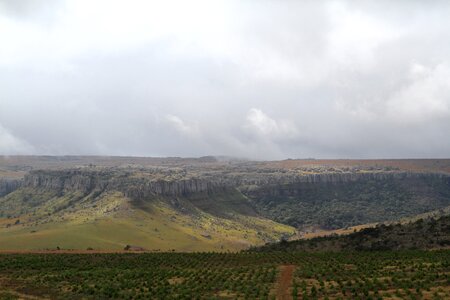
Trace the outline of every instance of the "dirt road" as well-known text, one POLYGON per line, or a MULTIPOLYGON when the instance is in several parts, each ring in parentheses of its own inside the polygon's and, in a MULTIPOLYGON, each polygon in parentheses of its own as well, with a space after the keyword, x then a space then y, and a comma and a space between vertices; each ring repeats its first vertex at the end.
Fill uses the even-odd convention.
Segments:
POLYGON ((281 300, 291 300, 292 298, 291 292, 289 288, 291 287, 292 283, 293 273, 295 269, 295 265, 284 265, 279 267, 281 268, 280 269, 281 273, 277 283, 277 286, 276 299, 281 300))

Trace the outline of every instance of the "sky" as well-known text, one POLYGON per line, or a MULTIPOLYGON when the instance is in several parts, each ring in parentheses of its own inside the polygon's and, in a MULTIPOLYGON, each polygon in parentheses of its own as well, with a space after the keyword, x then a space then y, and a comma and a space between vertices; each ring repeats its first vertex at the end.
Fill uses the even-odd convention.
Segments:
POLYGON ((355 1, 181 0, 0 0, 0 154, 163 156, 197 157, 207 155, 223 155, 254 159, 318 158, 450 158, 450 2, 402 0, 355 1))

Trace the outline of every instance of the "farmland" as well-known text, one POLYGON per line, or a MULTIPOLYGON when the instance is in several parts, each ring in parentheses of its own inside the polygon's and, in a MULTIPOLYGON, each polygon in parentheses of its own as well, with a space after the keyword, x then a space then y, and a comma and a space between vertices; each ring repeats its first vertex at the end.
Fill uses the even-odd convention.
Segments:
POLYGON ((441 251, 353 252, 321 253, 286 252, 191 253, 108 253, 74 254, 62 253, 0 254, 0 296, 5 299, 27 298, 32 299, 104 299, 108 298, 127 299, 313 299, 397 299, 401 298, 416 299, 448 299, 450 295, 450 250, 441 251))

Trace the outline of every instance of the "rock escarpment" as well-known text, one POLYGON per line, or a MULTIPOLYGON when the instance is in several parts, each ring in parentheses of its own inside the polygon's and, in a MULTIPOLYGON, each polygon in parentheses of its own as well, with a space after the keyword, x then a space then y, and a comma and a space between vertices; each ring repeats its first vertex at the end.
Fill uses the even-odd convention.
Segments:
POLYGON ((155 179, 151 177, 136 177, 133 173, 104 171, 65 170, 63 171, 33 171, 25 176, 23 186, 28 187, 50 189, 62 192, 67 192, 78 191, 87 194, 94 191, 117 190, 122 192, 131 198, 137 198, 142 199, 157 195, 166 196, 186 196, 197 193, 212 193, 226 190, 230 186, 222 182, 198 178, 180 179, 176 180, 160 179, 155 179))
POLYGON ((137 173, 120 170, 74 170, 46 170, 32 171, 25 176, 23 183, 24 187, 46 188, 62 192, 77 191, 87 194, 95 190, 117 190, 133 198, 147 198, 155 195, 168 196, 187 196, 198 193, 210 193, 221 192, 235 188, 246 194, 251 194, 256 191, 276 193, 279 187, 301 189, 302 185, 307 186, 311 184, 338 184, 372 180, 377 181, 400 180, 433 178, 446 180, 450 183, 450 175, 439 173, 389 172, 342 172, 315 174, 289 173, 283 173, 271 171, 254 173, 246 172, 203 174, 196 176, 183 172, 183 176, 172 176, 172 174, 163 177, 152 174, 135 175, 137 173))
POLYGON ((32 171, 24 177, 23 186, 27 187, 48 189, 61 192, 59 193, 78 191, 87 194, 96 189, 104 190, 109 183, 112 177, 106 173, 98 172, 85 172, 74 170, 65 170, 59 171, 44 170, 40 171, 32 171))
POLYGON ((0 178, 0 197, 4 196, 14 191, 20 187, 22 182, 21 180, 13 179, 4 179, 0 178))
POLYGON ((302 190, 309 190, 312 188, 320 188, 324 186, 331 187, 334 185, 350 184, 360 182, 395 182, 418 181, 425 181, 434 180, 446 183, 450 190, 450 175, 442 173, 425 173, 403 172, 377 172, 371 173, 365 172, 363 173, 339 173, 317 174, 313 174, 302 176, 279 178, 279 180, 267 180, 263 182, 259 181, 252 185, 241 185, 240 190, 248 196, 259 197, 264 195, 275 196, 288 195, 292 196, 301 193, 302 190))

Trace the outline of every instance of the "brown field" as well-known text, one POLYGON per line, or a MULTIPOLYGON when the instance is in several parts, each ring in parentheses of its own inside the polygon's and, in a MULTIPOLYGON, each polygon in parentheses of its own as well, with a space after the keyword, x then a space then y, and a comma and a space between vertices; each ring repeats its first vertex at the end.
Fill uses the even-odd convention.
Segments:
POLYGON ((310 160, 288 160, 265 162, 265 165, 272 167, 288 169, 307 167, 317 167, 321 166, 334 167, 389 167, 404 171, 427 172, 445 172, 450 173, 450 159, 366 159, 362 160, 352 159, 318 159, 316 160, 312 159, 310 160))
POLYGON ((397 170, 419 172, 445 172, 450 173, 450 159, 291 159, 276 161, 256 161, 234 160, 232 158, 222 159, 216 159, 212 157, 194 158, 185 158, 173 157, 169 158, 147 157, 92 156, 0 156, 0 177, 15 177, 20 176, 32 169, 60 169, 87 166, 112 167, 119 167, 140 166, 144 167, 167 166, 173 167, 180 166, 192 166, 196 165, 208 168, 218 166, 225 165, 230 161, 247 165, 252 164, 259 167, 289 169, 313 167, 341 167, 356 168, 383 167, 392 168, 397 170))

